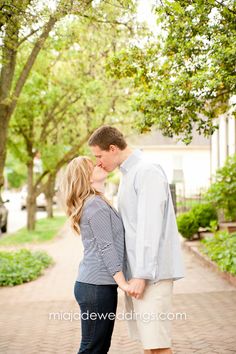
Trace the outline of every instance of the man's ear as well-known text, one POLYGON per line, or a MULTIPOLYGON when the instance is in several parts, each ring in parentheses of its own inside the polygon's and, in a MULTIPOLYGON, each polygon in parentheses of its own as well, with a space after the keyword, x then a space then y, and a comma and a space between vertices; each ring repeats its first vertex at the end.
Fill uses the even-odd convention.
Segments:
POLYGON ((109 151, 113 152, 117 151, 117 146, 116 145, 112 145, 112 143, 109 147, 109 151))

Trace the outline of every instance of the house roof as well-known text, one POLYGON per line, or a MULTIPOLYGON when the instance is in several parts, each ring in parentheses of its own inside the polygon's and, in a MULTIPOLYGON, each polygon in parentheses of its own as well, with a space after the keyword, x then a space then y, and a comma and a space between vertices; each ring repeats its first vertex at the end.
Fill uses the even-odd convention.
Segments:
MULTIPOLYGON (((161 132, 156 130, 154 130, 149 133, 141 134, 136 134, 132 135, 127 138, 128 142, 132 145, 151 146, 186 146, 183 142, 177 140, 177 138, 171 138, 163 136, 161 132)), ((197 131, 193 131, 193 137, 192 141, 188 146, 195 146, 210 147, 210 140, 209 138, 205 138, 203 135, 199 135, 197 131)))

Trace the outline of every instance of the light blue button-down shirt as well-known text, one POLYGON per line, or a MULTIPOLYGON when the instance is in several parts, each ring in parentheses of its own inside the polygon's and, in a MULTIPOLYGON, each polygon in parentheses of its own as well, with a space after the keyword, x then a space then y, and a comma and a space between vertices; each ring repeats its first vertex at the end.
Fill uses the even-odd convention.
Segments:
POLYGON ((127 278, 138 278, 147 279, 151 282, 155 282, 162 279, 172 279, 176 280, 184 277, 184 268, 179 236, 176 221, 174 209, 168 182, 165 174, 161 166, 156 163, 145 161, 143 154, 140 150, 135 150, 120 166, 122 177, 118 194, 118 208, 123 220, 125 231, 125 238, 127 257, 127 278))

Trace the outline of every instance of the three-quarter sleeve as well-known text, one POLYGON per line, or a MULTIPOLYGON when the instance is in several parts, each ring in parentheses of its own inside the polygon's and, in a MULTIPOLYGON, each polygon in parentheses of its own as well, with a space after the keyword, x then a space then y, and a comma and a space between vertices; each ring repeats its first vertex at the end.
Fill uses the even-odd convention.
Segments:
POLYGON ((112 227, 111 218, 109 207, 103 207, 96 211, 88 220, 89 225, 94 238, 96 241, 98 248, 98 250, 110 275, 114 276, 117 272, 122 271, 122 262, 119 258, 117 251, 114 244, 112 227))

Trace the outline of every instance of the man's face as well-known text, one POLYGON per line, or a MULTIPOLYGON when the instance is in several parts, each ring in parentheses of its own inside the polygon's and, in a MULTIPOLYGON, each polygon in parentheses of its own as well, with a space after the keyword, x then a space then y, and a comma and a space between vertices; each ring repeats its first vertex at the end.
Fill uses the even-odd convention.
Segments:
POLYGON ((110 172, 117 168, 119 164, 118 162, 119 160, 119 150, 116 146, 112 145, 110 145, 110 147, 108 151, 106 150, 100 150, 102 149, 98 146, 91 146, 91 150, 93 154, 96 158, 96 165, 103 168, 105 171, 110 172))

